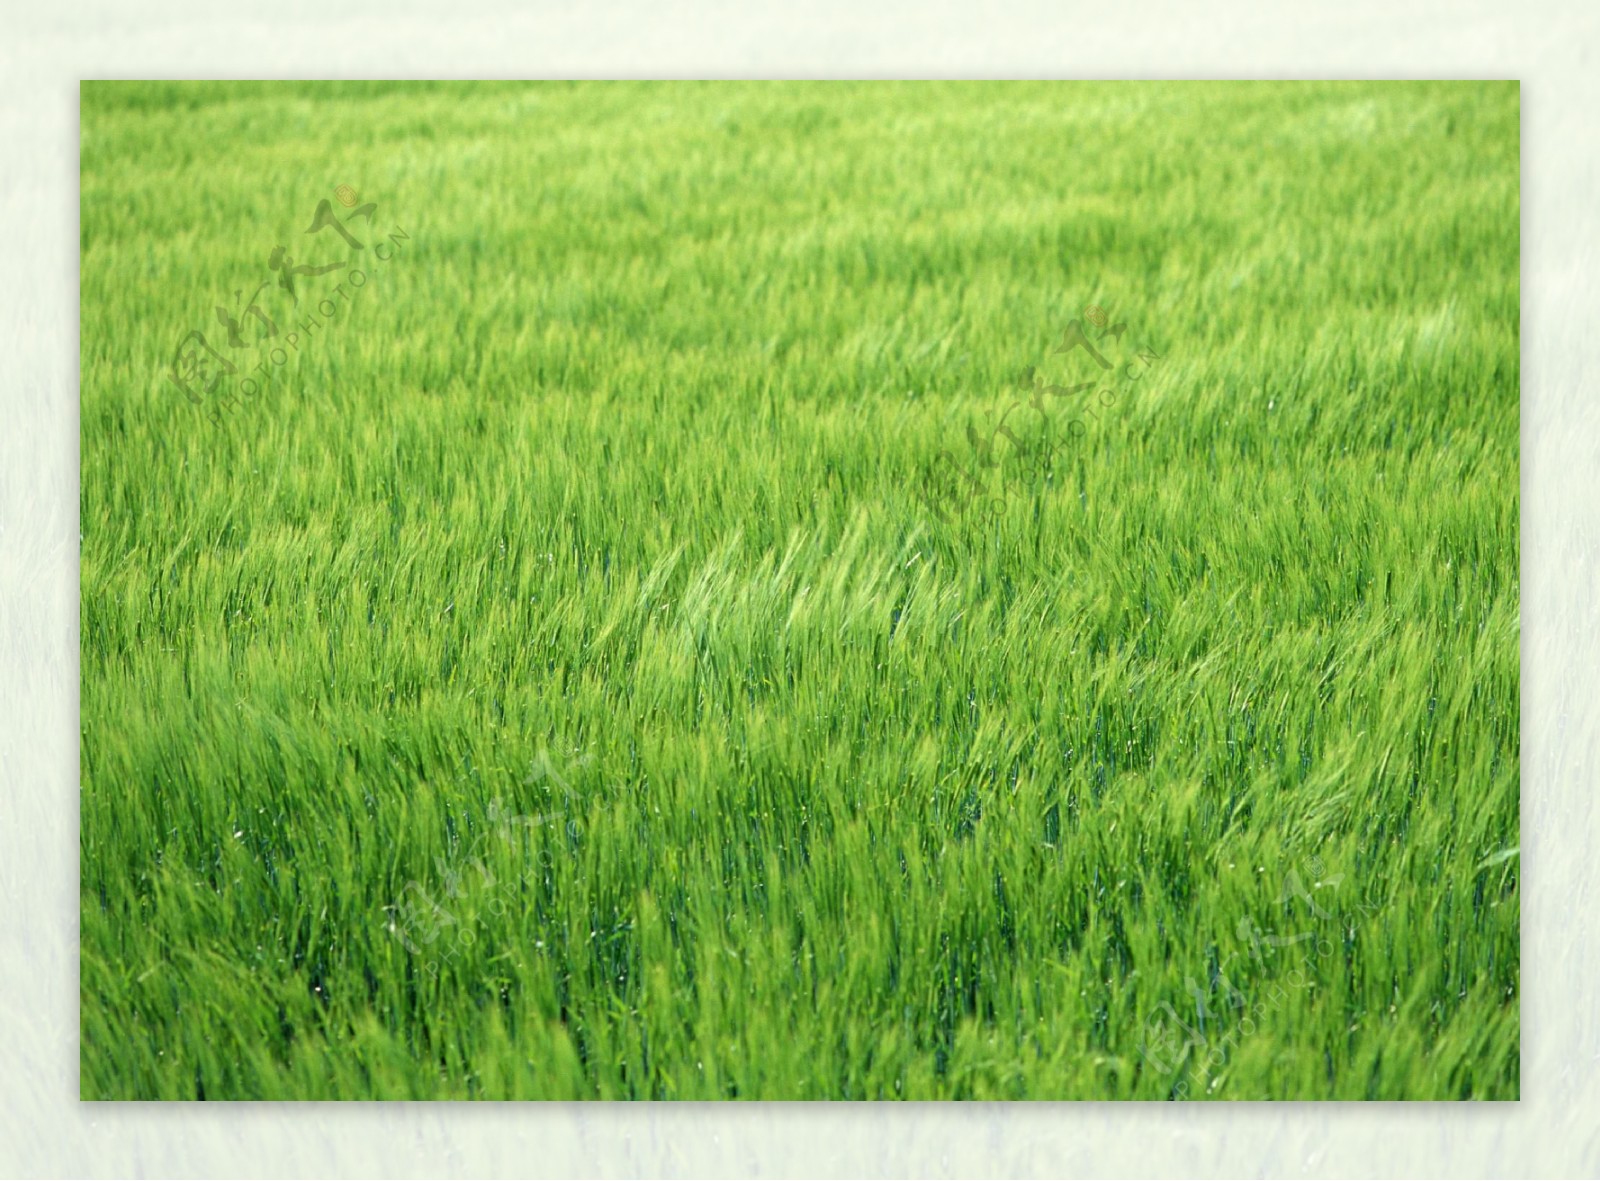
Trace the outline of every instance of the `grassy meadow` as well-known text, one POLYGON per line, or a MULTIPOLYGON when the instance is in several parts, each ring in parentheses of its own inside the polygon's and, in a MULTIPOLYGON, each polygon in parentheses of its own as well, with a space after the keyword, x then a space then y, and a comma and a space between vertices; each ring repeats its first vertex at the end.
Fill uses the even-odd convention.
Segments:
POLYGON ((1519 1097, 1519 87, 1514 83, 84 83, 81 96, 81 1096, 85 1099, 1507 1100, 1519 1097))

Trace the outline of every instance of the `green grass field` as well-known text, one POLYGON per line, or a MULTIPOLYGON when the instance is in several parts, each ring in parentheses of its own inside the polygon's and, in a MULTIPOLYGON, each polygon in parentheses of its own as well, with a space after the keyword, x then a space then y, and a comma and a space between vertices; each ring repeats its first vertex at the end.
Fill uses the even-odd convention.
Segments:
POLYGON ((1519 91, 1516 83, 83 84, 81 155, 81 1097, 88 1099, 1515 1099, 1519 1093, 1519 91))

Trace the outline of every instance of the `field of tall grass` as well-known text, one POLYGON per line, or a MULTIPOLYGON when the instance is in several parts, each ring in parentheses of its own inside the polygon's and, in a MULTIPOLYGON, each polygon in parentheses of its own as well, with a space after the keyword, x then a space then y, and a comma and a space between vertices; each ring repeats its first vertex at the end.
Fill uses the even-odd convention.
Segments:
POLYGON ((84 83, 81 94, 81 1096, 86 1099, 1515 1099, 1519 1092, 1519 91, 1516 83, 84 83))

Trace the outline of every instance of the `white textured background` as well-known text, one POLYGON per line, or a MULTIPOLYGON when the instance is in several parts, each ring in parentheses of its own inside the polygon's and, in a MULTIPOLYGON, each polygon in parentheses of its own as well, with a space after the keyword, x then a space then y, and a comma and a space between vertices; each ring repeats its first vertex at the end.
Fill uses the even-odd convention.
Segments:
POLYGON ((0 1, 0 636, 0 1175, 35 1176, 1337 1176, 1600 1176, 1600 805, 1600 644, 1600 407, 1600 302, 1593 268, 1600 262, 1600 3, 1590 0, 1506 2, 1103 0, 1059 3, 824 0, 773 5, 633 0, 558 6, 535 0, 425 5, 401 0, 157 0, 153 3, 0 1), (77 1099, 77 151, 79 79, 107 77, 1501 77, 1523 82, 1523 1100, 1515 1104, 544 1105, 80 1104, 77 1099))

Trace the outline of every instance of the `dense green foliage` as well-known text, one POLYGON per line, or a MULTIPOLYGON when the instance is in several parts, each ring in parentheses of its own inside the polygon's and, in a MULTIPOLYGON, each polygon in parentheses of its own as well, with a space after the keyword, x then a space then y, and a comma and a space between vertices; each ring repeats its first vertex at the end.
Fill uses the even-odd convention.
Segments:
POLYGON ((85 1098, 1515 1098, 1519 1092, 1518 91, 1516 84, 87 84, 82 91, 81 1091, 85 1098), (238 371, 192 403, 168 374, 191 328, 238 371), (1076 322, 1112 368, 1061 342, 1076 322))

